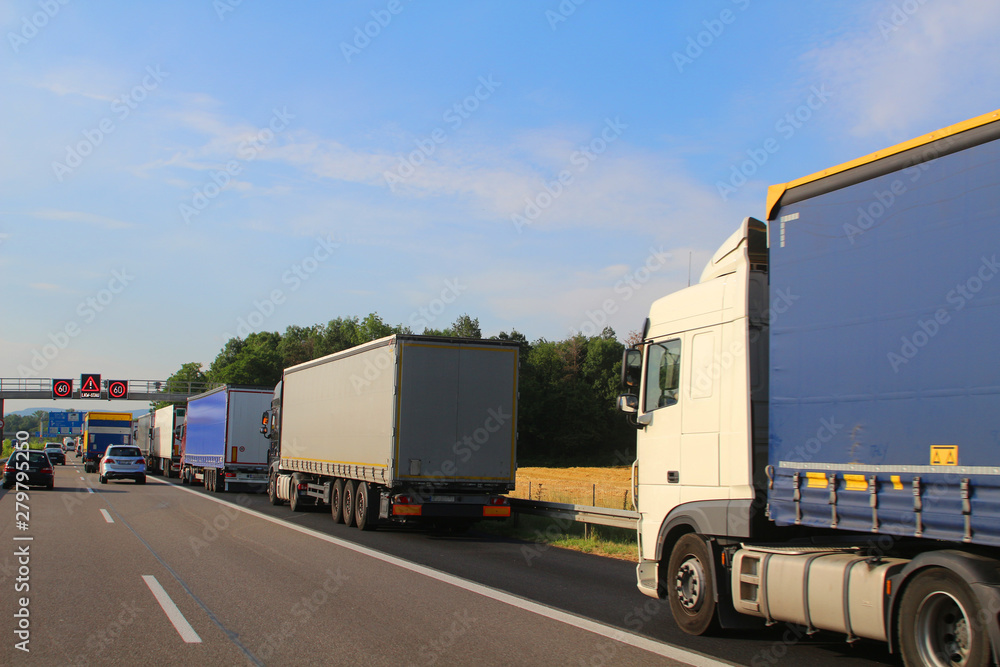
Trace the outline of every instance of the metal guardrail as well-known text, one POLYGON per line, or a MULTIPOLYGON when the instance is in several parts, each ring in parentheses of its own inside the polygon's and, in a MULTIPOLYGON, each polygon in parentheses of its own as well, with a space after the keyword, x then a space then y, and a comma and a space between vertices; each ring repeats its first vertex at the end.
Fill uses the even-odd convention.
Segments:
MULTIPOLYGON (((184 401, 188 396, 204 392, 219 385, 219 383, 185 382, 158 380, 127 380, 129 400, 148 401, 184 401)), ((0 378, 0 399, 39 399, 52 398, 53 378, 0 378)), ((74 386, 72 396, 66 399, 79 399, 80 386, 74 386)), ((107 387, 101 386, 101 399, 108 399, 107 387)), ((74 385, 78 384, 74 378, 74 385)))
POLYGON ((627 510, 621 510, 572 504, 537 501, 524 499, 511 498, 509 501, 514 512, 550 517, 584 523, 630 529, 636 529, 640 516, 638 512, 627 510))

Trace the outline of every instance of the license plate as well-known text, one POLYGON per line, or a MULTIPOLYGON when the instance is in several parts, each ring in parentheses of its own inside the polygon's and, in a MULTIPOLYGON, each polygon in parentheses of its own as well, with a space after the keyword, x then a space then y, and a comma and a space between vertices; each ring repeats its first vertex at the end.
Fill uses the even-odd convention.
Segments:
POLYGON ((453 496, 433 496, 430 498, 430 502, 456 502, 458 497, 453 496))

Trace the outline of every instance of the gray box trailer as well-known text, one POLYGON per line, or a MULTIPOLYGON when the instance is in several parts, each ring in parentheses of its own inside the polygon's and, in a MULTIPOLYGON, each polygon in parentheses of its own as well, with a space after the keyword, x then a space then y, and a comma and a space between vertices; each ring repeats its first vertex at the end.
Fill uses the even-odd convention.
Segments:
POLYGON ((478 519, 508 517, 511 509, 504 495, 514 488, 516 465, 516 430, 519 346, 516 342, 403 335, 394 335, 286 369, 275 392, 271 410, 264 414, 262 431, 271 438, 270 498, 275 505, 288 500, 295 511, 306 505, 327 504, 335 520, 369 530, 378 521, 427 521, 459 529, 478 519))
POLYGON ((153 438, 153 428, 154 412, 150 412, 137 418, 133 423, 133 442, 140 450, 146 461, 147 472, 154 472, 155 468, 154 459, 151 453, 153 438))

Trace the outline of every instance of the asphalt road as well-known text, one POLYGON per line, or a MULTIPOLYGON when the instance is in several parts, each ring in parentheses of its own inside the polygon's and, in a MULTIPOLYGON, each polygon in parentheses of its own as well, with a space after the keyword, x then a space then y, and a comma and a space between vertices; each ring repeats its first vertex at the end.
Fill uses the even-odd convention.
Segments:
POLYGON ((238 493, 212 494, 153 477, 143 486, 124 481, 103 485, 72 462, 56 469, 56 490, 30 489, 27 520, 13 490, 0 492, 0 613, 4 620, 0 664, 228 664, 519 665, 789 665, 806 661, 815 666, 896 664, 881 645, 864 641, 850 646, 837 636, 802 637, 785 627, 715 637, 689 637, 676 629, 665 606, 636 592, 633 564, 471 532, 461 538, 390 526, 370 533, 334 524, 326 512, 292 513, 287 506, 272 507, 263 495, 238 493), (15 635, 21 624, 30 634, 15 635))

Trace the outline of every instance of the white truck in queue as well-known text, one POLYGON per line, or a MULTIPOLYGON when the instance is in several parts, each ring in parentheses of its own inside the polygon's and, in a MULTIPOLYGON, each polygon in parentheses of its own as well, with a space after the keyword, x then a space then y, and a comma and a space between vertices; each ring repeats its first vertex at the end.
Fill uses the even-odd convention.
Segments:
POLYGON ((328 506, 335 521, 370 531, 379 522, 421 522, 460 532, 477 520, 510 517, 510 506, 504 494, 515 488, 518 344, 505 341, 394 335, 286 369, 260 429, 271 441, 271 466, 268 489, 272 504, 288 502, 294 512, 310 506, 328 506))
POLYGON ((908 666, 987 665, 1000 660, 1000 349, 1000 261, 1000 112, 993 112, 805 178, 769 188, 765 223, 750 218, 714 253, 697 284, 653 302, 640 344, 625 351, 620 408, 637 428, 637 456, 632 475, 639 519, 638 588, 648 596, 668 600, 674 621, 690 635, 758 623, 788 622, 804 628, 887 642, 908 666))
POLYGON ((178 477, 180 472, 182 427, 185 420, 186 407, 169 405, 155 411, 152 423, 152 431, 150 445, 150 453, 147 459, 147 468, 151 471, 167 477, 178 477))

